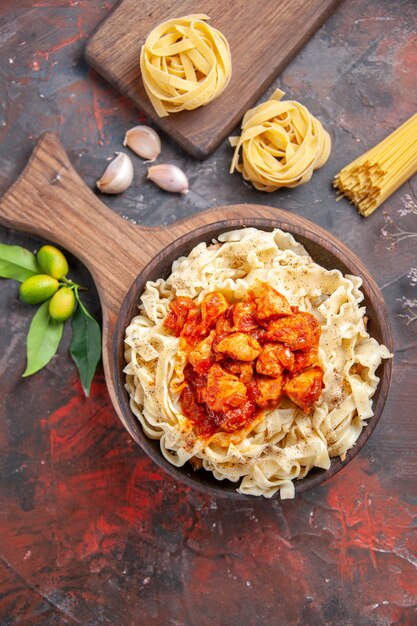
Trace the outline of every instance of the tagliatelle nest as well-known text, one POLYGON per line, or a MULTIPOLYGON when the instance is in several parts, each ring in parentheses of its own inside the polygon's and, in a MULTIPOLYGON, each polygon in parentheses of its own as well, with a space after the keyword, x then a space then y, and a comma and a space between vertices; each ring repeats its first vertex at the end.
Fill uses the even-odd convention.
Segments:
POLYGON ((314 171, 323 165, 327 161, 331 147, 330 137, 321 124, 303 105, 295 101, 280 101, 284 94, 281 90, 276 90, 269 100, 247 111, 242 122, 240 137, 230 137, 229 141, 235 150, 231 165, 230 174, 236 169, 259 190, 271 192, 282 187, 295 187, 309 181, 314 171), (242 161, 238 160, 242 148, 242 161))
POLYGON ((184 110, 191 110, 204 105, 216 98, 224 89, 228 83, 231 75, 231 58, 228 42, 222 33, 205 22, 210 18, 202 13, 167 21, 159 25, 149 34, 141 51, 140 65, 145 89, 154 108, 159 117, 184 110))

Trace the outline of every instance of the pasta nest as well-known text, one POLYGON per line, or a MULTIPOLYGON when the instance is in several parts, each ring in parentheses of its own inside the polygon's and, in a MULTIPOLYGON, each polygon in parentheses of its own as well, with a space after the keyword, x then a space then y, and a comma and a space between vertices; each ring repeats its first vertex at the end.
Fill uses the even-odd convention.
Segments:
POLYGON ((327 161, 331 147, 330 137, 321 124, 303 105, 295 101, 280 101, 284 94, 282 90, 276 90, 269 100, 247 111, 243 119, 240 137, 229 137, 230 143, 235 149, 230 172, 239 171, 245 179, 250 181, 256 189, 271 192, 282 187, 295 187, 309 181, 314 171, 323 165, 327 161), (242 162, 238 159, 242 148, 242 162))
POLYGON ((229 82, 231 74, 231 56, 228 42, 222 33, 205 22, 210 18, 203 14, 194 14, 164 22, 151 31, 142 47, 140 62, 143 82, 148 96, 159 118, 184 110, 191 110, 207 104, 218 96, 229 82))

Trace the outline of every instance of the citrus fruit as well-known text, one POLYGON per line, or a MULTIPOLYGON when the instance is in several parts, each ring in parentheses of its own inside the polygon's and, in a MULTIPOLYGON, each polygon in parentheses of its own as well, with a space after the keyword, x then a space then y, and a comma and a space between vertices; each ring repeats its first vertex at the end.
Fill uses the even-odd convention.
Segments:
POLYGON ((67 287, 62 287, 52 297, 49 304, 49 314, 54 320, 64 322, 73 314, 76 302, 73 290, 67 287))
POLYGON ((42 270, 47 274, 57 279, 63 278, 69 272, 68 263, 62 252, 52 245, 43 245, 37 253, 37 260, 42 270))
POLYGON ((23 282, 20 286, 19 291, 20 296, 23 301, 30 304, 37 304, 43 302, 51 297, 58 290, 59 284, 57 279, 49 275, 43 274, 39 274, 30 277, 23 282))

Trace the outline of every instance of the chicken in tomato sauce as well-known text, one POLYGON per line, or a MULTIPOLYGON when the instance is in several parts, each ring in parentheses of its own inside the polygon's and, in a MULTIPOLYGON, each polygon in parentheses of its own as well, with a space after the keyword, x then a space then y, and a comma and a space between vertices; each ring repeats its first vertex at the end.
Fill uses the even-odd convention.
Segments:
POLYGON ((265 410, 279 407, 283 398, 288 398, 308 415, 323 390, 323 370, 318 363, 318 350, 321 331, 319 323, 313 315, 292 306, 282 294, 266 283, 257 283, 244 300, 232 303, 220 292, 211 292, 198 305, 190 297, 180 296, 172 301, 164 325, 168 331, 180 339, 180 349, 187 357, 180 400, 183 413, 195 426, 200 436, 209 437, 220 431, 233 432, 249 425, 265 410))

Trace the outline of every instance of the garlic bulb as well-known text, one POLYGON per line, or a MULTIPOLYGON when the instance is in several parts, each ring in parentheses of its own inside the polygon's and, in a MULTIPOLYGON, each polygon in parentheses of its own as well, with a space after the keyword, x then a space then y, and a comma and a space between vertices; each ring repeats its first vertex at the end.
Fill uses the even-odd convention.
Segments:
POLYGON ((154 161, 159 155, 161 151, 161 142, 159 136, 151 127, 140 125, 132 128, 126 132, 123 145, 128 147, 139 156, 149 161, 154 161))
POLYGON ((166 191, 174 193, 180 193, 184 194, 188 192, 189 188, 188 184, 188 180, 184 172, 176 166, 171 164, 159 164, 161 165, 156 165, 149 168, 147 178, 153 181, 158 186, 166 191))
POLYGON ((117 194, 123 192, 131 185, 133 178, 133 166, 130 157, 125 153, 117 152, 116 157, 107 167, 102 176, 97 182, 96 185, 101 192, 108 194, 117 194))

